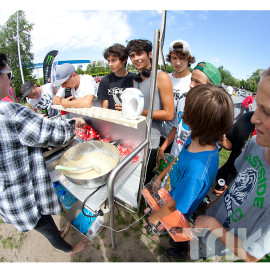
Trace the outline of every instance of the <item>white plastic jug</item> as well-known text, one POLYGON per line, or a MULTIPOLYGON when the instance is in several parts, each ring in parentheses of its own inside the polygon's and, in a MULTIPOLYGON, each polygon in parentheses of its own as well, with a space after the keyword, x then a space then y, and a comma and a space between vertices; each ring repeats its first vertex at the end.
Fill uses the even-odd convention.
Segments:
POLYGON ((124 118, 131 119, 135 119, 139 118, 143 110, 144 104, 144 97, 142 93, 139 89, 133 88, 126 88, 123 92, 121 96, 122 100, 122 114, 124 118))

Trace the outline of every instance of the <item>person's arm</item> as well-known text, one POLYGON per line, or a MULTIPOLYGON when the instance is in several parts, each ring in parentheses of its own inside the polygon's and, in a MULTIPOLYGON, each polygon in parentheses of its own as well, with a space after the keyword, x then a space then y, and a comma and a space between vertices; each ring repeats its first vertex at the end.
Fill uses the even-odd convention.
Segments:
POLYGON ((171 200, 166 203, 157 211, 151 214, 148 219, 152 224, 157 225, 161 218, 165 217, 169 215, 176 210, 176 203, 172 197, 171 200))
POLYGON ((232 142, 228 139, 227 138, 225 133, 222 138, 218 141, 218 144, 222 146, 222 148, 227 149, 225 150, 231 151, 232 149, 232 142))
POLYGON ((247 262, 255 262, 263 258, 264 257, 258 258, 256 258, 248 254, 246 250, 244 249, 243 244, 243 240, 238 237, 234 235, 225 228, 218 222, 216 218, 209 216, 198 216, 198 217, 195 221, 194 229, 209 229, 219 240, 237 256, 241 259, 247 262))
POLYGON ((51 120, 44 117, 33 112, 30 108, 26 107, 22 107, 16 115, 16 119, 14 123, 15 129, 17 131, 21 144, 26 146, 33 147, 37 147, 58 146, 65 145, 70 139, 76 135, 75 130, 75 126, 79 126, 84 127, 84 121, 80 118, 74 118, 74 120, 51 120))
MULTIPOLYGON (((174 115, 174 100, 172 83, 170 78, 168 74, 163 72, 159 72, 157 76, 157 87, 159 91, 161 99, 162 105, 163 110, 153 110, 153 119, 163 121, 169 121, 173 119, 174 115)), ((148 112, 148 109, 144 109, 142 113, 143 116, 147 116, 148 112)))
POLYGON ((93 103, 94 95, 87 95, 81 98, 74 99, 72 96, 68 98, 64 99, 63 97, 62 101, 62 106, 66 108, 89 108, 91 107, 93 103))
POLYGON ((104 108, 109 109, 109 97, 108 93, 109 85, 108 76, 104 76, 106 77, 102 78, 99 84, 97 94, 98 98, 101 100, 101 107, 104 108))
POLYGON ((56 105, 62 105, 62 103, 63 97, 60 97, 56 95, 55 96, 53 99, 53 104, 56 105))
POLYGON ((53 104, 56 105, 62 105, 62 101, 65 95, 65 89, 61 87, 60 87, 56 94, 55 95, 53 99, 53 104))
POLYGON ((32 110, 37 113, 37 109, 35 109, 30 105, 31 110, 32 110))
POLYGON ((177 129, 176 127, 173 127, 167 137, 163 143, 160 147, 158 154, 157 161, 158 165, 160 164, 160 160, 163 159, 166 164, 167 162, 167 160, 166 160, 164 152, 168 146, 172 143, 173 143, 177 129))
POLYGON ((102 100, 101 105, 102 108, 104 108, 108 109, 109 107, 109 101, 107 100, 102 100))

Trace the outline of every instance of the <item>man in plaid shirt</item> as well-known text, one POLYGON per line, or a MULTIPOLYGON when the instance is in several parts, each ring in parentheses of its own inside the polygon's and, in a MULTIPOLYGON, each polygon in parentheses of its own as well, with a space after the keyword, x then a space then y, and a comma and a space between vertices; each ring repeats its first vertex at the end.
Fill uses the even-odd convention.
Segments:
MULTIPOLYGON (((35 229, 45 236, 51 243, 55 247, 70 254, 76 253, 85 249, 87 245, 85 240, 77 244, 73 247, 63 239, 51 216, 61 213, 62 209, 46 168, 41 147, 65 145, 75 134, 75 127, 85 125, 84 119, 78 118, 69 121, 57 120, 53 121, 35 113, 30 108, 17 104, 0 101, 0 147, 1 151, 0 156, 0 217, 7 223, 13 224, 19 231, 24 232, 35 229)), ((5 98, 8 94, 12 73, 8 66, 6 56, 0 52, 0 99, 5 98)))

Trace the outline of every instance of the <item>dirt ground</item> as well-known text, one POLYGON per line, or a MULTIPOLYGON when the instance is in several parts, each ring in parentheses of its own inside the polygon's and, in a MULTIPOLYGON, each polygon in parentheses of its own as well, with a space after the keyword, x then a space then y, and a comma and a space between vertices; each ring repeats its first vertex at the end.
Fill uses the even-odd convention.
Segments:
MULTIPOLYGON (((165 235, 158 238, 153 242, 139 231, 146 232, 142 225, 142 220, 133 225, 133 229, 129 229, 119 233, 115 233, 116 250, 112 250, 111 241, 110 230, 106 228, 103 229, 97 238, 92 241, 71 226, 64 239, 72 245, 87 238, 88 246, 84 251, 71 256, 52 247, 46 238, 34 230, 24 233, 20 233, 11 225, 7 224, 0 220, 0 262, 44 262, 48 263, 61 262, 79 262, 83 263, 92 262, 106 263, 111 262, 163 262, 165 263, 170 262, 162 253, 160 249, 156 244, 160 245, 166 250, 169 246, 169 236, 165 235)), ((120 207, 119 210, 123 219, 129 224, 140 218, 138 215, 132 213, 125 209, 120 207)), ((124 224, 116 209, 115 224, 117 231, 128 227, 124 224)), ((67 221, 63 215, 58 215, 53 217, 59 229, 65 226, 67 221)), ((211 262, 226 262, 234 260, 234 257, 219 258, 215 257, 206 261, 211 262)), ((171 262, 183 262, 183 260, 177 260, 172 258, 171 262)))

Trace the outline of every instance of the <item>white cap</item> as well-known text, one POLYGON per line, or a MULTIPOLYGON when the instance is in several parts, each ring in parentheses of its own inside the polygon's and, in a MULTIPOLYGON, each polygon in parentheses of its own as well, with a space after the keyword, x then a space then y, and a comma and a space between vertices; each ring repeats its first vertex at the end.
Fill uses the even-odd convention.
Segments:
POLYGON ((169 52, 173 51, 174 50, 173 45, 176 43, 181 42, 183 45, 183 50, 186 51, 187 51, 191 54, 190 46, 189 45, 186 41, 178 39, 179 40, 176 40, 170 43, 169 48, 169 52))

